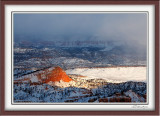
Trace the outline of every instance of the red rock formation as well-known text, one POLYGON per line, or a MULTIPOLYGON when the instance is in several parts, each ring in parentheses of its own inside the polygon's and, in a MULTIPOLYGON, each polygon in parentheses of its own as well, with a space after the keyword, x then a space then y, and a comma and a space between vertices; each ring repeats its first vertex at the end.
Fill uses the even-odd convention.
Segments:
POLYGON ((53 70, 49 75, 48 73, 46 80, 45 78, 45 83, 47 83, 51 81, 53 82, 60 81, 61 80, 65 82, 69 82, 73 80, 72 79, 68 77, 68 75, 59 67, 55 67, 55 69, 53 69, 53 70))

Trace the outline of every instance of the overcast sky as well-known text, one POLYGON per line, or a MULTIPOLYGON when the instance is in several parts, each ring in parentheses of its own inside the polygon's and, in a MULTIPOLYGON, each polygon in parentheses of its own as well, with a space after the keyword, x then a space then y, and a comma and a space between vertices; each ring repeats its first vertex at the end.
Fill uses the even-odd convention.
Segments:
POLYGON ((74 13, 52 14, 54 13, 46 14, 16 14, 15 12, 13 19, 15 20, 13 21, 14 27, 14 39, 18 38, 19 39, 25 40, 29 39, 36 40, 51 40, 68 41, 83 40, 81 41, 88 40, 99 40, 106 41, 111 40, 125 42, 128 44, 132 45, 134 44, 139 45, 142 47, 146 47, 147 37, 147 14, 143 13, 89 13, 74 13))

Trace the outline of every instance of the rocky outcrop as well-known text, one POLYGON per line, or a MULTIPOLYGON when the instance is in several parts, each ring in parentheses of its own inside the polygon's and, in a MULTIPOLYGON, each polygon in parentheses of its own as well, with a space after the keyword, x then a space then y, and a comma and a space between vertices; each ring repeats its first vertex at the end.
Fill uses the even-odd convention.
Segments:
POLYGON ((122 96, 118 96, 120 97, 115 97, 101 98, 100 97, 99 102, 131 102, 131 98, 130 97, 122 96))
POLYGON ((94 102, 98 99, 96 98, 92 98, 94 99, 89 99, 88 102, 94 102))
POLYGON ((108 102, 108 98, 101 98, 100 97, 99 102, 108 102))
POLYGON ((64 82, 68 82, 72 81, 72 79, 68 77, 68 75, 64 72, 66 71, 64 71, 59 67, 55 67, 55 69, 53 69, 53 70, 49 75, 48 73, 46 80, 45 78, 45 83, 47 83, 51 81, 52 82, 54 82, 62 80, 64 82))
POLYGON ((112 97, 114 98, 111 98, 110 97, 109 102, 131 102, 131 98, 129 97, 112 97))

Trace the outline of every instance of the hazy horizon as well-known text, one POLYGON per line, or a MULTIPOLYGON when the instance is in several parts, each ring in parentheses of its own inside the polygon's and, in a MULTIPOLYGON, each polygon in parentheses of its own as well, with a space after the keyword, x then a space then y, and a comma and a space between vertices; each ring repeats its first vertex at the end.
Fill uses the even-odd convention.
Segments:
POLYGON ((17 41, 23 41, 27 40, 32 42, 39 41, 66 41, 70 42, 75 41, 111 41, 115 44, 123 44, 126 46, 131 46, 134 50, 134 47, 137 51, 146 50, 147 44, 147 14, 145 13, 58 13, 14 13, 13 17, 13 21, 14 29, 13 27, 14 35, 14 40, 17 41))

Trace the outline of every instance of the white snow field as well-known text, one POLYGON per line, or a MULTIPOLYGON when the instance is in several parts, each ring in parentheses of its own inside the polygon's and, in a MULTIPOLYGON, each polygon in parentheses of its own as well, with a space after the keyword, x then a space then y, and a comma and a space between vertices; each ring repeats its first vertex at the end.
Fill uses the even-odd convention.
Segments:
POLYGON ((118 83, 130 81, 146 82, 147 80, 147 71, 146 73, 147 68, 145 67, 110 67, 106 68, 80 68, 70 69, 66 70, 66 73, 69 74, 73 74, 85 76, 87 77, 83 77, 81 78, 90 79, 98 79, 96 78, 100 79, 104 79, 109 82, 116 83, 118 83))

